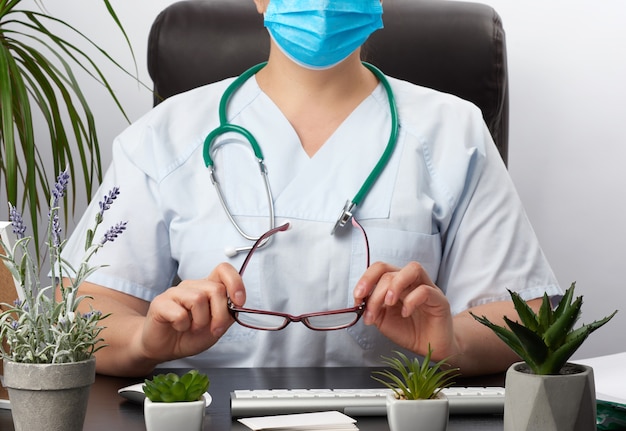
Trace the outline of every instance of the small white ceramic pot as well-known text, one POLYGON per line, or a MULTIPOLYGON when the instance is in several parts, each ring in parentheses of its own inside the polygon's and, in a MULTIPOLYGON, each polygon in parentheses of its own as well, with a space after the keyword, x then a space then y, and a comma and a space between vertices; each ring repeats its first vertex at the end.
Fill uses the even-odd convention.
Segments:
POLYGON ((204 397, 200 400, 191 402, 176 402, 172 403, 158 402, 153 402, 147 398, 144 400, 144 410, 145 422, 147 431, 198 431, 202 430, 206 406, 206 401, 204 397))
POLYGON ((440 392, 437 399, 417 400, 402 400, 396 399, 393 395, 389 395, 387 399, 387 417, 389 425, 391 431, 444 431, 447 429, 449 414, 449 402, 446 396, 440 392))

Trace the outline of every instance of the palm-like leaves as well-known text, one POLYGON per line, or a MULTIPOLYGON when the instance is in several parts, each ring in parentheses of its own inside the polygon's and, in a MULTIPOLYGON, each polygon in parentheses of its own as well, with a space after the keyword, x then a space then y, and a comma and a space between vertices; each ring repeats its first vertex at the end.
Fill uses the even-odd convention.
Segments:
POLYGON ((390 369, 381 371, 374 371, 372 377, 376 380, 394 391, 397 398, 409 400, 426 399, 435 398, 441 390, 452 385, 452 381, 458 374, 458 368, 441 369, 446 364, 445 359, 434 364, 431 364, 431 360, 432 350, 429 345, 429 352, 424 358, 421 364, 417 358, 411 360, 404 354, 400 352, 396 352, 397 357, 393 358, 383 357, 383 363, 390 367, 390 369))
MULTIPOLYGON (((92 185, 101 181, 102 173, 99 146, 93 114, 73 72, 82 69, 104 86, 124 116, 124 111, 111 86, 92 58, 93 54, 88 54, 67 39, 57 36, 52 29, 60 27, 70 32, 77 40, 85 42, 96 49, 108 61, 127 72, 90 39, 71 25, 46 13, 20 9, 21 0, 0 0, 0 180, 4 183, 7 200, 23 210, 27 206, 30 212, 34 240, 38 243, 38 229, 39 201, 47 202, 50 198, 49 174, 40 154, 50 152, 53 160, 54 176, 68 167, 73 178, 82 177, 75 174, 75 170, 81 171, 88 199, 92 194, 92 185), (40 115, 44 120, 48 130, 37 134, 32 121, 40 115), (44 195, 43 199, 38 198, 40 193, 44 195)), ((102 0, 109 14, 121 32, 132 54, 132 49, 123 27, 108 0, 102 0)), ((75 181, 71 190, 75 196, 75 181)), ((43 11, 41 0, 36 1, 43 11)))
POLYGON ((574 326, 580 317, 583 300, 581 295, 574 300, 575 283, 572 284, 554 310, 551 305, 549 297, 544 295, 542 305, 536 314, 517 293, 509 291, 521 323, 511 320, 505 316, 504 320, 508 328, 494 324, 485 317, 472 316, 478 321, 491 329, 519 356, 525 361, 535 374, 546 375, 558 375, 561 369, 591 333, 605 324, 615 315, 617 311, 602 319, 580 327, 574 330, 574 326))

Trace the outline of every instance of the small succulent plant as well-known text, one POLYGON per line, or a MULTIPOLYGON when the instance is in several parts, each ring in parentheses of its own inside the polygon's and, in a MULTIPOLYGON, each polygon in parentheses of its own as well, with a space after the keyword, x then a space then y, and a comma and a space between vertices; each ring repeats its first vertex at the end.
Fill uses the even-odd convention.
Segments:
POLYGON ((196 370, 192 370, 179 377, 176 373, 159 374, 150 379, 146 379, 143 388, 145 395, 153 402, 187 402, 200 400, 209 387, 209 380, 207 375, 201 373, 196 370))
POLYGON ((383 357, 383 363, 391 368, 383 371, 374 371, 372 378, 394 391, 396 398, 407 400, 429 399, 436 398, 441 390, 451 386, 455 377, 459 375, 459 368, 453 368, 441 369, 447 364, 445 359, 431 365, 431 358, 433 351, 429 345, 428 353, 421 362, 416 358, 410 359, 401 352, 395 352, 397 356, 393 358, 383 357))
POLYGON ((538 313, 535 313, 517 293, 509 291, 515 307, 521 322, 513 321, 504 316, 504 320, 509 329, 496 325, 489 321, 485 316, 479 317, 473 314, 474 318, 494 331, 530 368, 534 374, 543 375, 557 375, 570 358, 592 332, 604 325, 616 314, 617 310, 605 318, 574 329, 574 325, 580 317, 583 300, 581 295, 574 300, 575 283, 572 283, 555 309, 551 305, 548 295, 544 294, 543 301, 538 313))

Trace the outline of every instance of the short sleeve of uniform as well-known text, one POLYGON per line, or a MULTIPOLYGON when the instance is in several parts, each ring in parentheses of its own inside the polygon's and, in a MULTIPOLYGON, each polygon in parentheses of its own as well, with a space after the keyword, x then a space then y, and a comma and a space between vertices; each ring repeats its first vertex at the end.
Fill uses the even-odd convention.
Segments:
POLYGON ((120 187, 120 194, 108 210, 104 214, 104 221, 96 233, 95 240, 99 240, 110 226, 121 221, 127 221, 126 231, 112 242, 107 242, 89 262, 93 265, 105 265, 90 277, 88 281, 101 285, 150 301, 158 294, 171 286, 176 273, 177 264, 171 257, 169 247, 168 230, 160 206, 157 181, 148 173, 138 167, 133 158, 149 157, 149 154, 127 153, 126 142, 145 139, 145 136, 134 136, 141 128, 130 128, 113 143, 113 160, 95 196, 64 249, 64 258, 76 265, 83 256, 85 232, 93 226, 93 222, 100 208, 99 203, 112 187, 120 187))
POLYGON ((476 147, 467 152, 466 162, 457 166, 449 165, 445 172, 437 172, 437 176, 443 179, 444 184, 453 182, 451 172, 462 165, 466 175, 463 185, 458 185, 455 197, 456 204, 451 211, 445 236, 442 260, 437 282, 446 289, 446 294, 450 300, 453 313, 488 302, 510 300, 508 290, 516 291, 526 300, 540 297, 545 293, 552 295, 561 294, 561 290, 550 266, 547 261, 506 168, 495 146, 478 110, 474 110, 472 119, 466 124, 465 132, 476 147))

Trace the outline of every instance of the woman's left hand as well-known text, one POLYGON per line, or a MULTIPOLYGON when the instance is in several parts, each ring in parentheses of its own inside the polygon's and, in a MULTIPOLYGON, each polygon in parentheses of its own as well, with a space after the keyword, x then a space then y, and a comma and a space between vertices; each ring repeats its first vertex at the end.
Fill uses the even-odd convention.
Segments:
POLYGON ((433 351, 433 360, 440 360, 459 353, 459 347, 456 343, 450 306, 444 294, 431 280, 424 268, 418 262, 412 262, 401 268, 378 261, 368 268, 355 287, 354 293, 356 304, 366 300, 366 309, 363 317, 365 325, 374 325, 387 337, 400 346, 423 356, 428 352, 429 344, 433 351))

